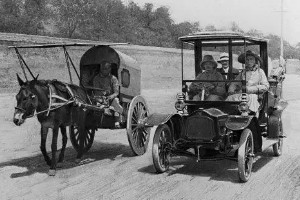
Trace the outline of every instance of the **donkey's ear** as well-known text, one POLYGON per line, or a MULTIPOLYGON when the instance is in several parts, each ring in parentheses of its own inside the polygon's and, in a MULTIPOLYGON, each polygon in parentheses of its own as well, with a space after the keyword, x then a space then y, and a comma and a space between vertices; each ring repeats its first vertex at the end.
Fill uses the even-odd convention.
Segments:
POLYGON ((17 75, 17 79, 20 86, 22 86, 26 83, 18 76, 20 75, 16 74, 17 75))
POLYGON ((34 78, 34 79, 36 82, 39 76, 39 74, 34 78))

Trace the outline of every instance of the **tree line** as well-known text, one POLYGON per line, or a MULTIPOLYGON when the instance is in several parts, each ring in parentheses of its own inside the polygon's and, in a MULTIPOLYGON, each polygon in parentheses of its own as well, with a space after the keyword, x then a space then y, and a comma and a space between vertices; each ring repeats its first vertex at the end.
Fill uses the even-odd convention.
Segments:
MULTIPOLYGON (((96 40, 106 42, 129 42, 133 44, 140 45, 179 48, 180 44, 177 37, 200 31, 210 31, 221 30, 212 25, 208 25, 204 27, 200 26, 199 22, 189 22, 175 23, 170 15, 169 9, 164 6, 159 7, 155 9, 153 4, 147 3, 141 7, 132 1, 126 5, 120 0, 21 0, 0 0, 0 32, 17 33, 52 36, 58 37, 96 40)), ((280 52, 280 37, 274 34, 264 35, 260 31, 253 29, 246 32, 241 29, 234 21, 229 28, 233 31, 240 32, 249 35, 269 39, 269 54, 271 58, 279 58, 280 52)), ((300 58, 300 43, 295 47, 284 41, 285 58, 300 58)))

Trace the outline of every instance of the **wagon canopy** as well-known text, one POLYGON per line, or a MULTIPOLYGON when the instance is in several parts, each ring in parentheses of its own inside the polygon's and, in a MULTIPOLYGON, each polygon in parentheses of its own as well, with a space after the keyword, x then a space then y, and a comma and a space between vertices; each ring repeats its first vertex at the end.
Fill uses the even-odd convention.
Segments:
POLYGON ((99 73, 100 68, 100 63, 104 61, 108 61, 108 62, 112 63, 112 74, 118 78, 120 86, 120 96, 127 99, 131 99, 135 96, 140 94, 141 88, 141 83, 140 85, 141 77, 141 70, 137 63, 137 61, 125 54, 114 49, 109 46, 105 45, 99 45, 91 48, 85 52, 81 58, 80 63, 80 77, 82 85, 93 86, 92 81, 95 76, 99 73))

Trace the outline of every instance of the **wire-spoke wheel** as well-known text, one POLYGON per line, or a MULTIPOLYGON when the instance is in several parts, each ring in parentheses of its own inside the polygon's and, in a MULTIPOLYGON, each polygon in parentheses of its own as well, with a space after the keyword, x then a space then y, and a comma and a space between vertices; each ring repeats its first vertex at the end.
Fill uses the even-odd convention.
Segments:
POLYGON ((127 135, 130 146, 135 155, 142 155, 146 152, 149 141, 150 131, 150 127, 146 126, 146 120, 149 115, 149 112, 148 107, 145 100, 142 96, 136 96, 132 100, 128 109, 127 118, 127 135))
POLYGON ((253 162, 254 156, 254 152, 253 154, 254 147, 252 131, 251 130, 247 128, 248 129, 244 129, 241 135, 238 152, 238 172, 240 181, 245 182, 247 182, 249 179, 251 175, 253 162))
POLYGON ((162 173, 169 169, 170 161, 171 141, 171 133, 170 129, 167 124, 162 124, 157 127, 153 140, 153 146, 152 151, 153 163, 157 172, 162 173))
POLYGON ((84 131, 79 131, 79 130, 78 126, 75 126, 73 125, 69 127, 70 131, 70 139, 73 146, 75 150, 79 153, 86 153, 91 147, 93 143, 95 134, 95 129, 85 127, 83 130, 84 131))

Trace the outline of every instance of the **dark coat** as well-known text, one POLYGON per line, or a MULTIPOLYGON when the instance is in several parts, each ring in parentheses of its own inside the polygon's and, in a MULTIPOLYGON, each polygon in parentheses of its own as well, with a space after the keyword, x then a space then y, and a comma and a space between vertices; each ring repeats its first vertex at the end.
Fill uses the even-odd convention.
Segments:
MULTIPOLYGON (((235 68, 232 68, 232 73, 230 79, 233 80, 234 80, 239 73, 239 70, 235 68)), ((219 73, 220 72, 222 75, 224 80, 226 80, 225 74, 222 74, 223 72, 224 73, 226 72, 222 69, 224 68, 218 68, 216 69, 219 73)), ((227 80, 229 80, 229 75, 227 75, 227 80)))

